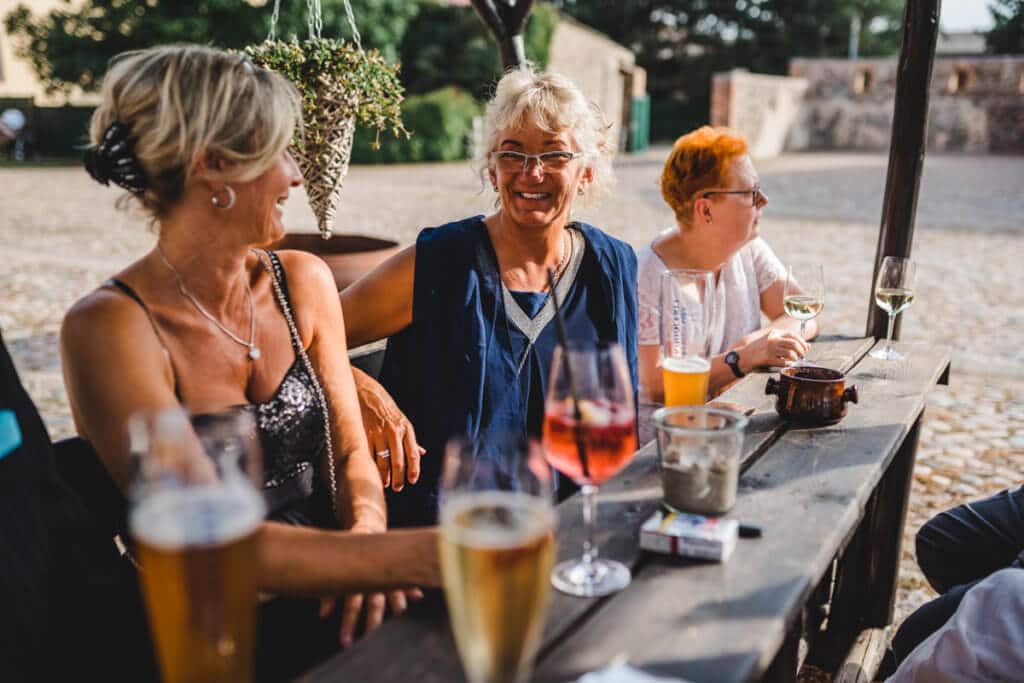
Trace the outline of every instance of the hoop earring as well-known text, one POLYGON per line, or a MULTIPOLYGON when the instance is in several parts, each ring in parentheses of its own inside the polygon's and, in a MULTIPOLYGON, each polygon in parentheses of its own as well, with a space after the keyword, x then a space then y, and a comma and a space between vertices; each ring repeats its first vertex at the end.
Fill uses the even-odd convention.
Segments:
POLYGON ((224 189, 227 194, 227 200, 222 202, 216 190, 211 196, 211 203, 215 208, 223 210, 230 210, 235 204, 237 197, 235 192, 231 186, 225 184, 224 189))

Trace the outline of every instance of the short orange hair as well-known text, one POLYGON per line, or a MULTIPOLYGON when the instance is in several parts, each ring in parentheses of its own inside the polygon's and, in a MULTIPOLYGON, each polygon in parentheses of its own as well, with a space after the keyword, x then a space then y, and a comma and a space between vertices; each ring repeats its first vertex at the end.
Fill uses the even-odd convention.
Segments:
POLYGON ((721 127, 704 126, 677 139, 663 169, 660 180, 661 193, 666 203, 671 207, 679 221, 688 224, 693 203, 700 193, 707 189, 721 186, 730 163, 735 159, 747 153, 747 144, 744 137, 732 129, 721 127))

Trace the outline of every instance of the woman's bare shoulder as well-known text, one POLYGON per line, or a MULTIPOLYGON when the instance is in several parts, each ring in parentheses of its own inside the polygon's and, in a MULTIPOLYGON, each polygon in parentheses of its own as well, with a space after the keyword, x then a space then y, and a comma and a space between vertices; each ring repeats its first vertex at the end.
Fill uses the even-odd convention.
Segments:
POLYGON ((337 297, 337 290, 332 271, 324 260, 312 253, 299 250, 283 250, 275 252, 279 259, 287 280, 289 293, 295 296, 305 298, 311 296, 318 296, 330 291, 337 297))

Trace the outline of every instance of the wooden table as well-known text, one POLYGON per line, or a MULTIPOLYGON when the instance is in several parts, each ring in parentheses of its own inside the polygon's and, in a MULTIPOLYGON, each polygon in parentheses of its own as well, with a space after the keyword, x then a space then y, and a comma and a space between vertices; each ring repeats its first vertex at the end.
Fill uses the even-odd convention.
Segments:
MULTIPOLYGON (((745 441, 739 499, 729 516, 764 528, 761 539, 742 540, 726 564, 707 564, 664 558, 637 549, 638 528, 659 504, 661 489, 654 443, 643 446, 626 469, 601 489, 598 540, 601 554, 632 566, 634 578, 628 589, 607 598, 581 599, 553 592, 533 681, 571 681, 620 657, 647 671, 701 681, 794 680, 807 642, 813 660, 834 668, 859 650, 854 643, 878 642, 893 613, 902 532, 925 394, 937 382, 947 381, 950 352, 926 345, 898 345, 909 354, 906 361, 891 364, 868 357, 872 339, 828 338, 813 344, 810 359, 845 371, 861 397, 838 426, 808 429, 789 427, 774 414, 774 397, 763 394, 768 373, 751 375, 736 383, 720 398, 755 408, 745 441)), ((445 614, 436 601, 386 623, 354 647, 330 659, 301 678, 308 682, 464 681, 445 614)), ((583 534, 580 496, 559 505, 558 560, 579 556, 583 534)))

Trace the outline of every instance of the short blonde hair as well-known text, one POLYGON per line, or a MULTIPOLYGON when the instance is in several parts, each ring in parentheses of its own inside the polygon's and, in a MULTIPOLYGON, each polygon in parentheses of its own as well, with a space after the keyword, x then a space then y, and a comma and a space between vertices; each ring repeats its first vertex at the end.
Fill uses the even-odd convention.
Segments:
POLYGON ((481 179, 486 184, 493 167, 489 154, 497 149, 499 132, 503 129, 533 124, 548 132, 557 133, 569 130, 584 156, 583 164, 592 171, 592 180, 586 193, 585 200, 597 199, 607 193, 614 181, 611 160, 616 148, 611 139, 611 126, 598 106, 587 99, 575 84, 563 76, 553 73, 537 73, 530 65, 508 71, 498 82, 494 95, 486 107, 482 151, 483 156, 479 160, 481 179))
POLYGON ((102 102, 91 118, 90 139, 94 148, 99 145, 107 129, 117 121, 126 127, 133 142, 135 159, 146 177, 144 190, 135 195, 153 219, 160 219, 181 199, 199 157, 211 152, 236 166, 215 177, 227 181, 245 182, 261 175, 288 146, 297 125, 301 125, 301 99, 295 87, 283 77, 252 64, 245 56, 198 45, 173 45, 123 53, 115 58, 103 81, 102 102))

